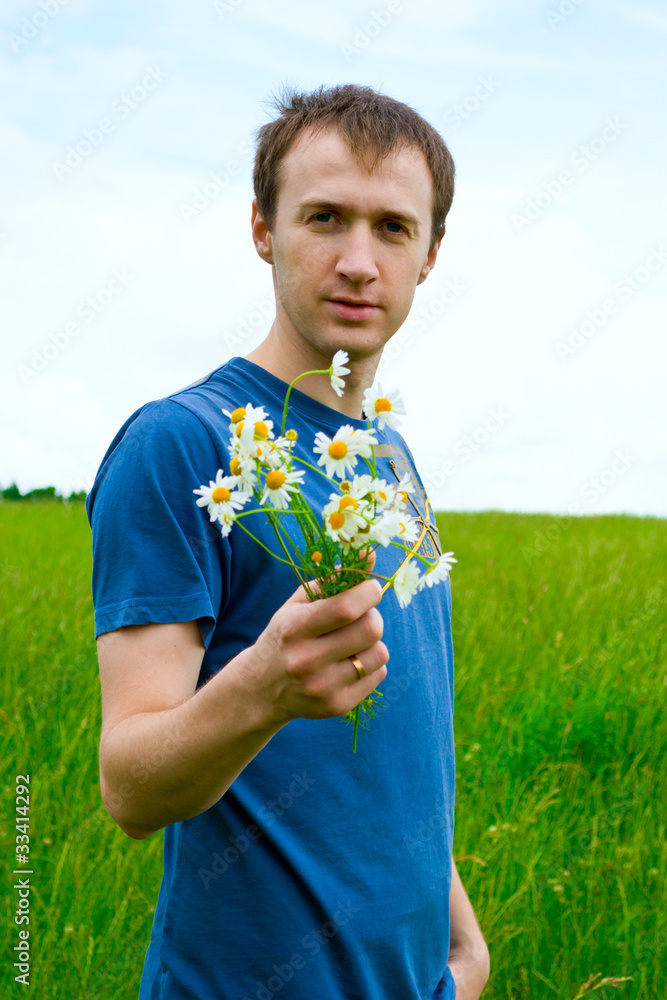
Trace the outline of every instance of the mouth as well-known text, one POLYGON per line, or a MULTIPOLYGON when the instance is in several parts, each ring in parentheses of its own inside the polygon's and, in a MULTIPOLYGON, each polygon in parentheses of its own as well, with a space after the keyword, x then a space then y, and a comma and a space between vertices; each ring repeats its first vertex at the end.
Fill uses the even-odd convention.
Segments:
POLYGON ((379 307, 373 304, 362 301, 357 302, 341 299, 330 299, 327 300, 337 315, 344 319, 360 320, 368 318, 373 315, 379 307))

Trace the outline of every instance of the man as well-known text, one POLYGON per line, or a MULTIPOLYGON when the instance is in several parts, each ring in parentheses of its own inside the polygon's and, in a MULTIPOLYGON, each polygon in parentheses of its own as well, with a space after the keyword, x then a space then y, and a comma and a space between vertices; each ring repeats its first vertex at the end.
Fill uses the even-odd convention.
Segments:
MULTIPOLYGON (((192 492, 221 470, 230 475, 230 413, 241 406, 264 406, 278 430, 288 383, 299 373, 328 368, 337 349, 348 351, 350 372, 340 399, 324 375, 307 375, 291 392, 287 427, 297 431, 296 454, 313 463, 313 437, 319 429, 331 437, 342 424, 367 429, 361 403, 387 343, 409 314, 415 288, 434 265, 453 195, 454 165, 441 136, 412 109, 366 87, 347 85, 283 97, 278 118, 258 129, 251 230, 258 255, 272 267, 277 314, 265 340, 245 358, 235 357, 195 384, 136 410, 119 431, 103 459, 87 504, 94 542, 93 586, 103 708, 100 754, 100 787, 107 810, 124 832, 138 840, 165 828, 164 873, 140 988, 140 1000, 267 1000, 277 994, 297 1000, 477 1000, 488 977, 488 951, 451 857, 454 811, 453 678, 450 581, 422 590, 405 609, 372 578, 343 593, 310 603, 287 565, 265 551, 282 555, 263 512, 245 520, 262 546, 235 525, 227 536, 213 526, 192 492), (383 704, 351 753, 351 729, 342 719, 386 679, 383 704)), ((419 514, 429 529, 419 551, 433 558, 439 549, 436 526, 410 452, 397 429, 376 430, 378 476, 390 482, 411 471, 419 514)), ((311 469, 302 488, 316 511, 328 501, 333 486, 311 469)), ((390 545, 370 554, 369 570, 390 577, 398 566, 398 551, 390 545)))

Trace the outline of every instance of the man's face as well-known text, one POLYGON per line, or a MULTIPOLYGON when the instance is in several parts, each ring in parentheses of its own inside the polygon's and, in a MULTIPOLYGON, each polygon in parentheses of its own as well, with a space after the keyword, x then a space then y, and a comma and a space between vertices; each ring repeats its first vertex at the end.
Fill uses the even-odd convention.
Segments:
POLYGON ((259 255, 272 264, 277 308, 276 320, 285 341, 310 355, 313 350, 330 359, 338 348, 348 351, 351 361, 378 355, 409 314, 416 288, 434 264, 440 243, 429 253, 433 191, 430 172, 422 152, 416 148, 395 152, 377 166, 371 177, 358 166, 344 139, 333 129, 316 134, 304 132, 283 160, 277 210, 273 232, 267 231, 253 201, 253 235, 259 255), (372 304, 368 308, 340 305, 340 299, 361 300, 372 304))

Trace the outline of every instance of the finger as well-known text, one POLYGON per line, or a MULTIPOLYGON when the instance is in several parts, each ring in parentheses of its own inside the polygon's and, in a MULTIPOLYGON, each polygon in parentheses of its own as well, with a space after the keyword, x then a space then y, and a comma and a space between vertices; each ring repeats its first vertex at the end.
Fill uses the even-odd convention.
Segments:
POLYGON ((334 663, 351 657, 378 644, 381 651, 388 657, 387 647, 381 641, 384 630, 384 624, 381 613, 376 607, 372 607, 355 621, 349 624, 322 634, 313 640, 317 661, 323 663, 334 663))
POLYGON ((340 669, 341 687, 354 683, 374 674, 388 662, 389 655, 385 645, 380 642, 373 647, 340 659, 340 669), (354 662, 355 658, 362 666, 366 677, 360 677, 354 662))

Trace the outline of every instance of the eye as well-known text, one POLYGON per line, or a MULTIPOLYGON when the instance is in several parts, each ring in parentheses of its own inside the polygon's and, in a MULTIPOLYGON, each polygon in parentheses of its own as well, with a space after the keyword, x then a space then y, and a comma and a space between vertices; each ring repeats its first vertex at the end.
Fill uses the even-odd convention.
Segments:
POLYGON ((397 226, 400 232, 395 231, 392 231, 392 233, 398 235, 402 232, 406 232, 405 228, 400 224, 394 221, 390 220, 385 224, 390 225, 392 225, 397 226))
POLYGON ((313 219, 317 221, 321 221, 319 216, 332 216, 332 213, 327 211, 323 211, 318 213, 312 217, 313 219))

